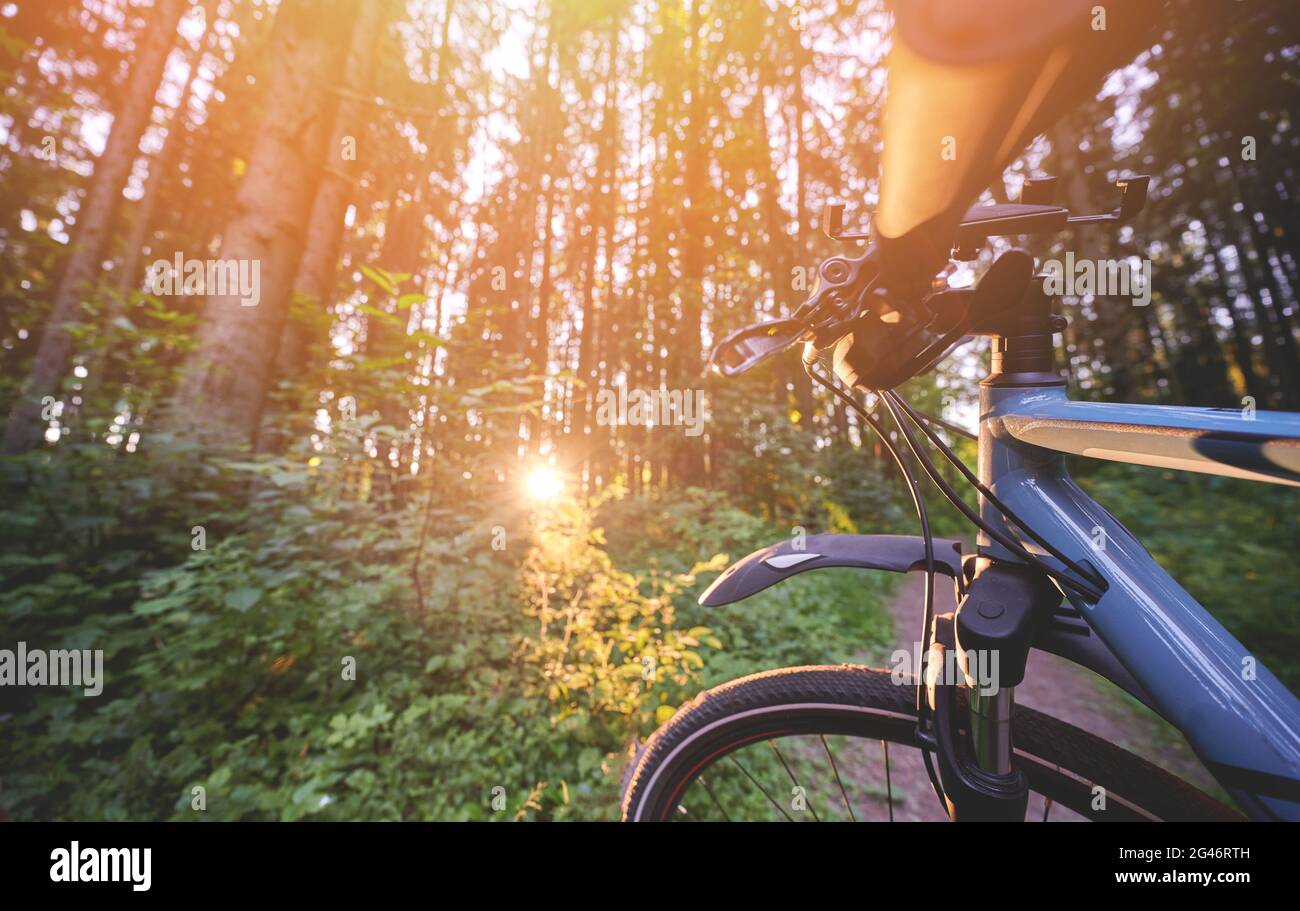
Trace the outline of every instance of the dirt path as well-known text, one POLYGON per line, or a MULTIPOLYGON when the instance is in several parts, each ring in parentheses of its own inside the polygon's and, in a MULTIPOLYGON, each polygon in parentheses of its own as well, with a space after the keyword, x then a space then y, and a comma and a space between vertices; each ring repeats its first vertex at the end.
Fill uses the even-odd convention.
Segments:
MULTIPOLYGON (((1032 651, 1024 683, 1016 689, 1016 701, 1066 721, 1129 750, 1204 789, 1215 792, 1213 780, 1173 728, 1122 693, 1116 686, 1054 655, 1032 651)), ((900 749, 891 752, 890 763, 895 819, 943 819, 917 751, 900 749)), ((893 600, 890 609, 895 632, 893 646, 914 652, 923 609, 924 575, 915 572, 907 576, 893 600)), ((936 592, 936 609, 941 613, 956 609, 951 587, 940 584, 936 592)), ((1041 817, 1043 806, 1036 796, 1030 800, 1029 818, 1041 817)), ((867 809, 868 818, 887 818, 888 805, 867 809)), ((1061 808, 1052 808, 1051 819, 1066 819, 1073 815, 1061 808)), ((870 771, 870 777, 877 778, 879 773, 870 771)))

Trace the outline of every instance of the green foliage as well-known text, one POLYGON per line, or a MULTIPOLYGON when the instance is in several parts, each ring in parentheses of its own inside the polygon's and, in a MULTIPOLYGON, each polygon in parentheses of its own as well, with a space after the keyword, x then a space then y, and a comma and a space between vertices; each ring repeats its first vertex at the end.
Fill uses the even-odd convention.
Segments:
MULTIPOLYGON (((898 579, 887 574, 834 569, 800 575, 741 603, 709 609, 695 603, 703 585, 677 599, 680 622, 711 626, 724 651, 710 658, 703 672, 709 686, 746 674, 785 665, 857 660, 877 653, 889 640, 891 628, 884 606, 898 579)), ((605 503, 599 516, 609 531, 611 552, 621 564, 637 567, 639 572, 676 571, 689 565, 704 571, 697 565, 716 553, 725 553, 733 561, 756 549, 788 538, 797 530, 765 522, 732 505, 723 494, 695 488, 660 498, 628 498, 605 503)), ((809 535, 824 529, 804 529, 809 535)))
POLYGON ((627 530, 633 515, 647 518, 640 542, 620 533, 617 559, 590 511, 570 501, 527 512, 468 492, 467 481, 442 480, 431 503, 354 496, 369 465, 351 456, 363 440, 343 432, 319 455, 234 460, 201 459, 158 442, 150 454, 123 459, 106 446, 66 446, 10 464, 34 480, 28 495, 0 514, 7 549, 0 565, 5 637, 38 648, 104 648, 105 690, 96 698, 68 688, 4 688, 7 735, 0 747, 3 809, 13 819, 422 819, 613 818, 620 776, 631 740, 646 736, 701 687, 773 663, 848 658, 860 643, 883 635, 877 588, 861 577, 809 576, 736 610, 709 613, 694 603, 708 572, 775 536, 777 531, 711 493, 693 489, 675 498, 610 500, 598 513, 627 530), (419 602, 412 562, 426 519, 434 530, 424 541, 419 602), (63 540, 59 553, 36 543, 63 540), (206 810, 194 809, 201 786, 206 810))

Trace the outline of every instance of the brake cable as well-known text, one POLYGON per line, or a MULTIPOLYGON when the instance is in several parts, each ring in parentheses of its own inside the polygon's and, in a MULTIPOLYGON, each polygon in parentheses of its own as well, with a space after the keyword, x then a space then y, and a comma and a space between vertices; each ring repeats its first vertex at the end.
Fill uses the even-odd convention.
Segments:
MULTIPOLYGON (((865 409, 849 394, 840 389, 834 382, 826 379, 813 370, 813 362, 804 357, 803 364, 805 372, 810 378, 830 391, 865 419, 894 459, 908 484, 921 528, 924 547, 926 569, 923 626, 921 644, 921 665, 917 670, 917 680, 915 694, 919 733, 923 733, 931 713, 924 691, 932 625, 934 620, 934 604, 935 580, 933 535, 929 523, 927 510, 915 475, 879 421, 865 409)), ((918 736, 925 768, 934 792, 943 806, 947 806, 947 799, 933 764, 932 756, 924 737, 918 736)))
POLYGON ((909 405, 907 409, 914 422, 918 417, 927 424, 937 426, 973 441, 978 441, 978 435, 927 413, 916 410, 909 405))
MULTIPOLYGON (((968 468, 925 423, 924 417, 917 413, 894 390, 885 390, 881 396, 909 448, 945 498, 978 528, 1017 557, 1043 572, 1063 586, 1093 600, 1101 594, 1047 564, 1021 544, 993 527, 969 507, 956 491, 943 479, 933 461, 904 421, 903 412, 908 417, 983 496, 1008 520, 1013 522, 1070 569, 1092 582, 1091 574, 1047 543, 973 475, 968 468)), ((806 374, 855 411, 867 422, 890 453, 906 480, 920 521, 926 556, 926 584, 921 666, 918 676, 916 694, 919 734, 923 735, 931 714, 923 690, 934 616, 934 587, 933 536, 916 477, 880 422, 851 395, 813 370, 813 362, 805 358, 803 363, 806 374)), ((936 794, 946 806, 946 799, 923 736, 919 736, 924 763, 936 794)))
MULTIPOLYGON (((1101 597, 1100 591, 1052 567, 1012 538, 994 527, 977 514, 942 477, 931 459, 923 451, 918 440, 904 421, 898 406, 901 399, 895 392, 889 390, 881 393, 886 405, 913 452, 946 499, 968 519, 996 542, 1009 550, 1012 554, 1044 572, 1060 584, 1093 601, 1101 597)), ((1049 546, 1051 553, 1088 581, 1089 574, 1076 564, 1049 546)), ((1021 527, 1025 527, 1016 517, 1007 515, 1005 508, 992 498, 990 502, 1021 527)), ((967 476, 982 494, 992 493, 979 482, 967 476)), ((969 471, 963 464, 964 473, 969 471)), ((1030 532, 1037 541, 1037 536, 1030 532)))
POLYGON ((1060 584, 1091 600, 1101 599, 1101 593, 1082 583, 1046 563, 1009 535, 1001 532, 992 526, 970 507, 943 477, 929 456, 924 453, 917 438, 905 423, 893 399, 886 393, 881 397, 911 450, 945 498, 980 530, 1020 559, 1047 574, 1060 584))
POLYGON ((968 482, 1004 516, 1025 532, 1033 540, 1070 569, 1083 577, 1086 581, 1098 586, 1104 586, 1104 581, 1094 569, 1078 564, 1060 551, 1038 533, 995 495, 992 490, 981 482, 968 467, 925 422, 930 420, 928 416, 918 412, 900 395, 892 390, 885 394, 904 410, 910 419, 943 454, 948 461, 961 472, 968 482))

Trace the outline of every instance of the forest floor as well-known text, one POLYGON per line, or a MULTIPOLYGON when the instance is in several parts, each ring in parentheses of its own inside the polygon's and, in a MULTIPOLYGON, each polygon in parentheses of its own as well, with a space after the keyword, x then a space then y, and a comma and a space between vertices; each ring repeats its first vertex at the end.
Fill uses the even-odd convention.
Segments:
MULTIPOLYGON (((1016 701, 1073 724, 1137 754, 1202 789, 1224 799, 1213 780, 1175 729, 1109 682, 1052 654, 1032 651, 1024 681, 1016 690, 1016 701)), ((946 819, 930 786, 919 752, 898 747, 888 756, 894 819, 936 821, 946 819)), ((894 629, 894 647, 915 651, 924 595, 924 574, 912 573, 907 576, 889 605, 894 629)), ((860 756, 857 762, 846 762, 851 777, 883 783, 877 766, 882 757, 860 756)), ((936 591, 936 610, 941 613, 955 609, 952 587, 940 585, 936 591)), ((888 819, 889 805, 882 799, 858 810, 871 819, 888 819)), ((1032 794, 1027 819, 1042 819, 1044 806, 1040 796, 1032 794)), ((1058 805, 1051 809, 1049 819, 1061 821, 1080 817, 1058 805)), ((879 660, 868 660, 864 663, 880 664, 879 660)))

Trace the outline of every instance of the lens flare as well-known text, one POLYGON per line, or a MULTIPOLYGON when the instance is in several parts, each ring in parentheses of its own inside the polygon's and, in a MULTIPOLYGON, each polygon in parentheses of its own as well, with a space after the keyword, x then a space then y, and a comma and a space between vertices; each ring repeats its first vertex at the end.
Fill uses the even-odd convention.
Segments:
POLYGON ((528 493, 531 498, 538 501, 553 501, 559 497, 563 490, 564 484, 563 479, 555 470, 543 467, 533 470, 527 477, 526 484, 528 493))

